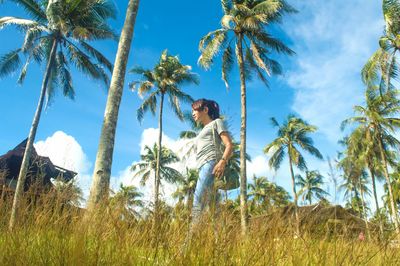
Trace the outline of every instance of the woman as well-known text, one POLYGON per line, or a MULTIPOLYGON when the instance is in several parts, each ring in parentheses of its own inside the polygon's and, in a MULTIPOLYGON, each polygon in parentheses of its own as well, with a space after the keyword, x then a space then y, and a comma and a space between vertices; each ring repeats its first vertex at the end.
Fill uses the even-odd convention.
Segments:
POLYGON ((197 154, 196 158, 199 171, 199 179, 198 179, 195 191, 192 213, 192 223, 197 223, 198 219, 205 208, 213 205, 216 201, 216 197, 217 191, 214 187, 215 178, 219 178, 223 176, 224 170, 229 159, 232 153, 233 147, 232 141, 228 132, 222 120, 220 119, 219 108, 218 104, 214 101, 205 99, 199 99, 192 104, 192 115, 196 123, 200 123, 203 127, 197 137, 196 144, 197 154), (221 158, 217 158, 217 149, 221 142, 224 144, 225 148, 221 158))

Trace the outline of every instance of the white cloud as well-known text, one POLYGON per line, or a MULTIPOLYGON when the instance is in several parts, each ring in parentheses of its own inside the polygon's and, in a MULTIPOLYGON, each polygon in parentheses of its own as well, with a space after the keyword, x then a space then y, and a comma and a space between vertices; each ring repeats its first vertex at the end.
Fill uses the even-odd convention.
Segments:
POLYGON ((52 163, 63 168, 74 171, 78 174, 76 178, 78 184, 81 188, 86 199, 88 195, 90 187, 91 180, 91 176, 89 173, 92 163, 88 159, 82 148, 75 138, 61 131, 54 132, 54 134, 43 141, 39 141, 34 144, 35 149, 39 155, 49 157, 52 163))
POLYGON ((39 141, 34 144, 36 150, 39 155, 44 156, 48 156, 55 165, 74 171, 78 173, 87 173, 91 166, 91 164, 79 143, 75 139, 75 138, 61 131, 57 131, 50 137, 43 141, 39 141))
POLYGON ((362 101, 364 87, 360 79, 360 72, 362 67, 376 48, 378 40, 383 28, 383 24, 379 2, 358 0, 348 1, 340 0, 326 1, 312 0, 295 4, 301 14, 293 17, 292 21, 284 24, 284 29, 295 43, 294 49, 297 53, 296 59, 297 63, 296 69, 288 73, 288 84, 296 90, 292 109, 312 124, 318 126, 321 132, 326 135, 331 142, 336 142, 340 133, 339 126, 341 121, 352 114, 352 106, 362 101))

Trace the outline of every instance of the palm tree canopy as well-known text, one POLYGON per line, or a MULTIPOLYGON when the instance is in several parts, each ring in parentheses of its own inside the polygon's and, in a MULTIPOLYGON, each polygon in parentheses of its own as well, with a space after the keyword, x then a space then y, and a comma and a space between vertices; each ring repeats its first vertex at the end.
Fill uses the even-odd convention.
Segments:
MULTIPOLYGON (((144 154, 141 155, 141 161, 131 166, 131 171, 136 171, 133 177, 141 177, 141 185, 145 185, 145 184, 150 176, 150 174, 156 172, 157 156, 158 148, 155 143, 152 149, 146 145, 144 149, 144 154)), ((179 160, 178 156, 174 154, 171 150, 163 146, 161 151, 160 166, 160 178, 165 180, 170 183, 182 182, 183 178, 181 174, 175 169, 167 165, 180 161, 179 160)))
MULTIPOLYGON (((355 116, 347 119, 343 121, 341 127, 343 129, 349 125, 355 125, 356 127, 350 137, 347 141, 349 145, 356 149, 358 144, 358 150, 362 149, 366 152, 364 156, 369 156, 379 157, 379 147, 377 147, 380 140, 382 141, 389 163, 393 164, 393 157, 388 149, 393 148, 400 151, 400 142, 394 135, 396 131, 400 126, 400 120, 397 116, 400 112, 400 101, 398 100, 396 91, 389 91, 382 95, 378 93, 374 90, 369 88, 366 92, 366 102, 365 106, 358 105, 354 107, 355 116)), ((358 153, 359 158, 360 152, 354 151, 354 153, 358 153)))
POLYGON ((316 198, 316 199, 320 200, 324 198, 330 194, 321 188, 321 186, 324 182, 323 183, 323 178, 324 178, 318 171, 314 170, 315 171, 306 171, 305 176, 305 177, 298 175, 296 177, 297 180, 296 185, 300 187, 299 194, 299 195, 303 195, 303 200, 307 200, 307 201, 311 202, 312 198, 316 198))
POLYGON ((50 103, 57 87, 61 88, 65 96, 73 99, 75 94, 70 69, 70 64, 93 79, 102 81, 106 85, 110 82, 106 71, 112 71, 112 65, 101 53, 87 42, 106 39, 116 39, 116 35, 107 23, 107 19, 116 17, 116 9, 112 1, 106 0, 66 1, 55 0, 51 1, 27 0, 15 0, 13 1, 23 7, 31 19, 27 19, 15 17, 0 17, 0 29, 6 26, 14 26, 26 36, 21 47, 10 52, 0 57, 0 78, 13 73, 23 65, 18 79, 18 83, 23 83, 29 66, 32 61, 39 63, 49 60, 52 44, 56 41, 56 49, 55 61, 51 67, 50 78, 47 90, 47 104, 50 103), (23 64, 21 56, 26 59, 23 64))
POLYGON ((139 192, 137 187, 133 186, 134 185, 128 186, 126 186, 121 183, 120 186, 119 191, 113 195, 112 199, 116 201, 120 201, 124 203, 125 206, 129 209, 136 207, 143 207, 143 203, 140 199, 143 195, 143 193, 139 192))
POLYGON ((178 56, 173 56, 169 55, 167 50, 164 50, 158 62, 152 70, 144 69, 140 67, 135 67, 130 70, 130 73, 139 74, 142 78, 142 80, 130 83, 130 89, 138 91, 139 96, 143 97, 147 95, 142 104, 137 111, 137 117, 139 121, 142 121, 145 113, 150 110, 154 116, 156 114, 157 96, 164 95, 168 95, 170 104, 172 109, 179 118, 179 119, 183 120, 184 117, 180 107, 180 101, 188 103, 194 102, 192 98, 181 90, 180 86, 193 83, 195 84, 199 84, 199 80, 197 75, 191 72, 191 66, 187 65, 182 65, 179 60, 178 56))
POLYGON ((290 195, 283 187, 279 186, 274 183, 269 181, 266 177, 261 177, 257 178, 254 176, 253 183, 248 184, 249 190, 248 196, 252 197, 255 202, 266 205, 280 207, 288 204, 290 199, 290 195))
POLYGON ((398 79, 399 75, 399 66, 397 60, 397 55, 400 48, 400 21, 399 17, 400 9, 400 2, 397 0, 382 0, 382 7, 385 23, 384 35, 379 40, 379 48, 368 60, 361 72, 363 82, 369 86, 378 85, 380 93, 382 94, 387 91, 395 88, 391 81, 393 79, 398 79))
POLYGON ((277 122, 275 118, 271 118, 272 125, 278 128, 278 137, 264 148, 264 153, 268 153, 273 150, 273 153, 268 164, 276 170, 279 168, 287 152, 295 165, 301 170, 306 170, 307 168, 305 160, 299 149, 300 148, 306 151, 317 158, 322 159, 323 157, 317 148, 313 146, 313 139, 307 135, 316 131, 316 127, 308 124, 308 123, 294 115, 289 115, 286 121, 281 125, 277 122))
POLYGON ((291 55, 295 53, 282 42, 274 37, 267 31, 266 26, 272 23, 279 23, 282 16, 286 13, 292 13, 297 11, 283 0, 223 0, 221 1, 224 14, 221 20, 221 28, 211 32, 202 38, 199 45, 199 49, 201 53, 198 63, 206 69, 209 69, 213 63, 213 59, 222 51, 222 78, 228 89, 228 74, 232 70, 234 62, 234 52, 238 57, 238 51, 237 42, 243 42, 246 78, 250 80, 252 70, 268 87, 268 83, 264 73, 268 75, 275 74, 279 74, 282 72, 280 64, 270 57, 271 52, 283 53, 291 55))
POLYGON ((199 175, 199 173, 197 169, 190 169, 186 168, 186 173, 185 177, 181 180, 178 188, 172 195, 173 198, 177 198, 181 199, 185 198, 188 194, 193 193, 194 193, 199 175))

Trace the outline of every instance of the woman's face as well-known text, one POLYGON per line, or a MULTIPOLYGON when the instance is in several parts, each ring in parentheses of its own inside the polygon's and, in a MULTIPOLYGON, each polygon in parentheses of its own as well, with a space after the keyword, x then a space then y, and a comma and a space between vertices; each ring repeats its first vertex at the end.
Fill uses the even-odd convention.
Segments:
POLYGON ((192 109, 192 116, 196 123, 200 123, 199 122, 203 124, 204 119, 208 116, 208 108, 206 107, 202 110, 198 110, 192 109))

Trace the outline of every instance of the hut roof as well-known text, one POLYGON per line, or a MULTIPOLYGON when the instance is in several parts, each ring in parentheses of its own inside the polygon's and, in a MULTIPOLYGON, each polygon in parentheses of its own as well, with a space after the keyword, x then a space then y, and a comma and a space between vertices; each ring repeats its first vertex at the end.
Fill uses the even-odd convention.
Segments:
MULTIPOLYGON (((35 181, 40 177, 42 180, 43 185, 51 185, 51 178, 57 178, 62 180, 66 182, 74 178, 77 174, 77 173, 63 168, 58 166, 54 165, 48 157, 41 156, 37 154, 35 148, 33 148, 32 155, 30 161, 30 165, 27 177, 27 181, 24 188, 28 188, 31 183, 35 181)), ((0 170, 3 174, 2 178, 17 180, 27 142, 27 138, 10 151, 0 157, 0 170)))

